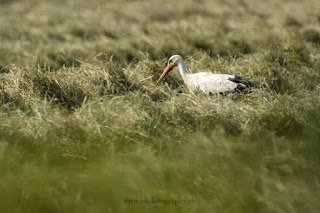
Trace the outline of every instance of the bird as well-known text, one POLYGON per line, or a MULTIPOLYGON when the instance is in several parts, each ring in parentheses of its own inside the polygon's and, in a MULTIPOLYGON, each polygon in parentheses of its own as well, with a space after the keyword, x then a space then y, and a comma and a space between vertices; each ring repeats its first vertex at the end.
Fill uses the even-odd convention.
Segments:
POLYGON ((217 74, 209 72, 189 73, 186 68, 183 58, 179 55, 172 55, 168 60, 167 66, 161 75, 156 84, 157 86, 163 80, 174 67, 177 67, 184 82, 191 92, 198 90, 200 90, 207 95, 218 94, 225 94, 226 92, 237 91, 242 91, 248 88, 256 85, 248 79, 250 78, 246 78, 234 75, 224 74, 217 74))

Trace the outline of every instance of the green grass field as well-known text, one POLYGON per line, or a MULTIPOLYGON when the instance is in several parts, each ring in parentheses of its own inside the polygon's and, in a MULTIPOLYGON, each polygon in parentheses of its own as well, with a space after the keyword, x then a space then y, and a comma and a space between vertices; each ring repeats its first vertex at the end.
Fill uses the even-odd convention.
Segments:
POLYGON ((320 208, 320 7, 318 0, 272 0, 266 1, 244 0, 179 0, 175 1, 163 0, 92 0, 0 0, 0 212, 238 212, 318 212, 320 208), (181 54, 190 72, 208 71, 248 77, 259 86, 270 90, 253 88, 251 93, 232 93, 225 96, 212 96, 210 100, 203 95, 189 93, 177 71, 173 71, 159 87, 154 84, 164 69, 167 58, 174 54, 181 54), (176 203, 180 200, 194 200, 193 203, 176 203))

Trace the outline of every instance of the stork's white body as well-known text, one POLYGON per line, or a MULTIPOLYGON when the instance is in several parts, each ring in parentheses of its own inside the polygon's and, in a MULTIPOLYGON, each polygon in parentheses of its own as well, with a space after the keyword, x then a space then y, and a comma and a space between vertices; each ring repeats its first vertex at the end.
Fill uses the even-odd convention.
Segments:
POLYGON ((236 78, 235 77, 234 75, 222 74, 216 74, 208 72, 204 72, 196 73, 193 74, 188 72, 185 67, 185 65, 182 59, 178 61, 178 67, 180 74, 183 79, 183 80, 186 85, 191 91, 200 90, 209 95, 211 93, 213 94, 222 93, 234 90, 238 87, 238 83, 233 82, 228 79, 232 78, 236 78))

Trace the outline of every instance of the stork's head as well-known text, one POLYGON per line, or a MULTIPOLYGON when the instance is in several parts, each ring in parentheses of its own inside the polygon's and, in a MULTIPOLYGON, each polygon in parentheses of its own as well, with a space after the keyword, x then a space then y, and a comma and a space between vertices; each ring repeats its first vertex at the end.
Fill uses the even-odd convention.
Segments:
POLYGON ((168 60, 168 61, 167 65, 165 69, 158 80, 156 84, 157 86, 164 78, 174 67, 178 65, 179 61, 183 59, 182 58, 180 55, 175 55, 171 56, 168 60))

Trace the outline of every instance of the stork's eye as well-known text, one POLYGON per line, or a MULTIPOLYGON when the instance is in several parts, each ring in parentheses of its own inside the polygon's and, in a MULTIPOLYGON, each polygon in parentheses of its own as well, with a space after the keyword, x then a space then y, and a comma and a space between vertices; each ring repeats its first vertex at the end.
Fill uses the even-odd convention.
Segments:
POLYGON ((169 59, 169 64, 173 63, 172 62, 172 58, 170 61, 169 59))

